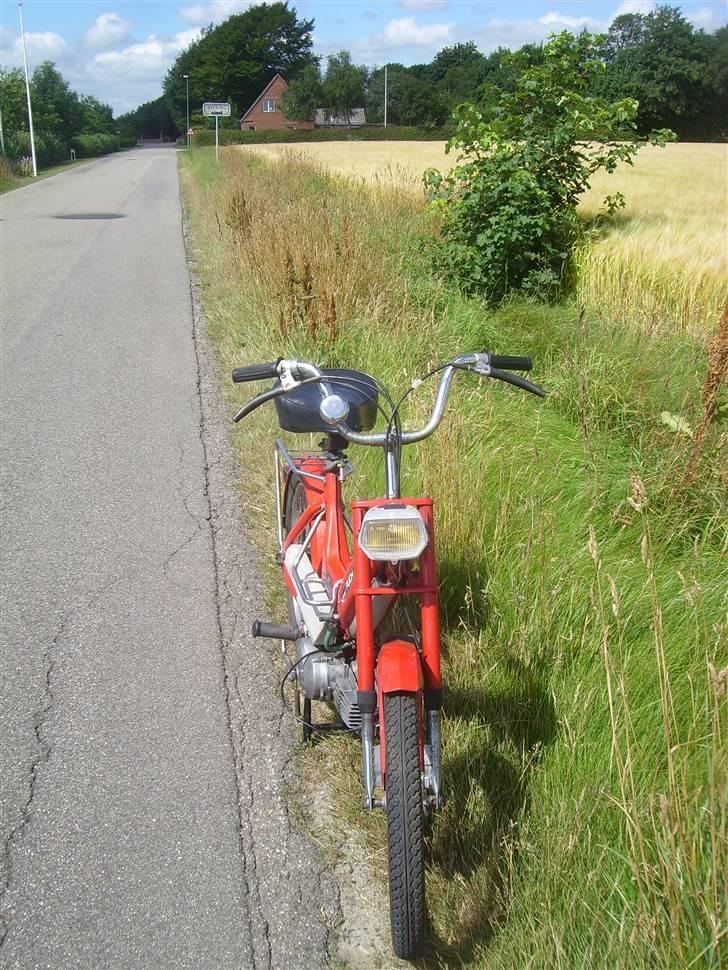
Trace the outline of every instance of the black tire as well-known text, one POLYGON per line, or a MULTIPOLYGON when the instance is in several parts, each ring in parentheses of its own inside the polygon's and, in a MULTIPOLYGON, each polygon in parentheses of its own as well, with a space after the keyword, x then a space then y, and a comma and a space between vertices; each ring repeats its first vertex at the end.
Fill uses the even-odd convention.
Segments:
POLYGON ((386 803, 390 906, 392 941, 395 954, 402 959, 413 960, 422 955, 425 935, 425 896, 422 795, 420 769, 418 698, 415 694, 384 694, 384 720, 386 744, 386 803))
MULTIPOLYGON (((283 521, 285 534, 289 533, 305 508, 306 504, 304 485, 300 477, 294 475, 291 479, 287 488, 283 521)), ((302 726, 302 738, 305 745, 311 744, 313 730, 309 726, 312 722, 312 710, 310 698, 303 698, 303 706, 301 700, 303 696, 296 683, 295 713, 305 722, 302 726)), ((292 625, 296 625, 297 621, 293 607, 293 600, 286 586, 289 622, 292 625)))

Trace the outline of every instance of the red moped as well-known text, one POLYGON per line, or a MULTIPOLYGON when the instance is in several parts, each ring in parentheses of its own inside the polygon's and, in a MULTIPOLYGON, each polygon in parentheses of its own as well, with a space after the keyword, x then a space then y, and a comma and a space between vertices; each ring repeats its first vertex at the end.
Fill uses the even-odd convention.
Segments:
POLYGON ((279 439, 275 444, 278 556, 288 594, 289 624, 281 626, 256 620, 252 635, 280 639, 288 667, 280 689, 284 705, 286 683, 295 685, 295 707, 289 710, 303 726, 304 741, 332 726, 312 721, 312 701, 327 701, 336 716, 336 726, 360 735, 362 745, 363 807, 386 809, 392 942, 397 957, 413 960, 423 952, 425 929, 425 865, 423 839, 424 816, 442 805, 440 718, 443 690, 440 663, 438 604, 432 499, 400 497, 401 448, 431 436, 440 423, 454 376, 463 371, 503 381, 543 397, 542 389, 510 371, 531 369, 530 358, 497 356, 486 352, 463 354, 425 376, 441 375, 431 416, 423 428, 403 431, 398 413, 402 404, 419 380, 396 403, 378 380, 364 373, 345 369, 322 369, 304 360, 281 359, 274 363, 235 368, 235 383, 272 379, 275 384, 245 405, 233 419, 237 422, 267 401, 275 401, 280 427, 287 432, 323 434, 319 451, 290 452, 279 439), (384 449, 386 490, 384 498, 352 501, 349 518, 342 502, 342 483, 353 471, 345 451, 350 443, 384 449), (387 621, 397 600, 405 596, 419 598, 419 625, 407 634, 391 634, 387 621), (373 432, 379 413, 383 415, 384 430, 373 432))

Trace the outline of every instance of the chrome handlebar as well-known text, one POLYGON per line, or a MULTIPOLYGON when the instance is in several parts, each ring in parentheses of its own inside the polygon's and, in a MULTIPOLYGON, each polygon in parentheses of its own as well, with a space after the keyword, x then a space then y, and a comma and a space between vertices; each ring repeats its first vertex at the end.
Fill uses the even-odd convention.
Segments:
MULTIPOLYGON (((354 431, 346 423, 348 407, 345 401, 333 391, 322 370, 310 361, 295 359, 281 359, 276 363, 238 368, 233 373, 233 379, 238 382, 262 379, 277 375, 279 379, 278 385, 252 399, 232 419, 237 422, 261 405, 304 384, 317 383, 321 394, 320 414, 341 437, 355 444, 381 446, 391 449, 394 437, 391 432, 367 433, 354 431)), ((521 377, 493 366, 493 361, 502 362, 502 366, 530 370, 530 358, 493 357, 487 351, 460 355, 444 367, 429 420, 423 428, 413 431, 404 431, 396 435, 397 446, 423 441, 435 431, 442 419, 454 375, 457 370, 466 370, 484 377, 493 377, 541 396, 545 395, 542 389, 521 377)))
MULTIPOLYGON (((543 390, 523 379, 491 367, 490 356, 486 351, 459 355, 445 367, 439 384, 430 418, 423 428, 413 431, 403 431, 397 438, 402 445, 416 443, 429 437, 438 427, 443 417, 453 378, 457 370, 467 370, 484 377, 496 377, 543 396, 543 390)), ((322 393, 322 401, 333 394, 321 370, 311 362, 298 360, 281 360, 278 366, 282 386, 292 388, 301 382, 319 380, 322 393)), ((328 408, 326 418, 341 436, 352 443, 363 445, 386 446, 392 438, 387 432, 372 433, 356 432, 346 424, 346 415, 338 416, 328 408)))

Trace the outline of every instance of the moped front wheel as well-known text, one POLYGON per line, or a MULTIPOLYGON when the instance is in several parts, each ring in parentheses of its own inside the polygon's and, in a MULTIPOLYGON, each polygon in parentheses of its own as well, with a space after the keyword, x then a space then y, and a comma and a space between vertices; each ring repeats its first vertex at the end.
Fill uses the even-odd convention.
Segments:
POLYGON ((415 959, 423 953, 425 929, 425 895, 422 792, 420 768, 420 713, 417 695, 406 693, 384 694, 383 703, 385 738, 385 777, 390 907, 393 949, 398 957, 407 960, 415 959))

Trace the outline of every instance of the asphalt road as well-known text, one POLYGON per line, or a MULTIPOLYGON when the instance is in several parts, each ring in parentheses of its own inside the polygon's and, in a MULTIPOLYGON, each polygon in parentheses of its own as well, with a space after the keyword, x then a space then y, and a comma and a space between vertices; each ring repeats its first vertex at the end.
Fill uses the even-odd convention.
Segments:
POLYGON ((155 148, 111 156, 15 192, 1 199, 1 511, 0 741, 2 874, 2 961, 7 967, 312 968, 327 965, 327 923, 336 918, 337 900, 312 844, 289 821, 284 799, 290 738, 275 697, 275 675, 268 655, 245 636, 260 597, 251 553, 241 535, 225 421, 212 362, 191 294, 174 149, 155 148))

